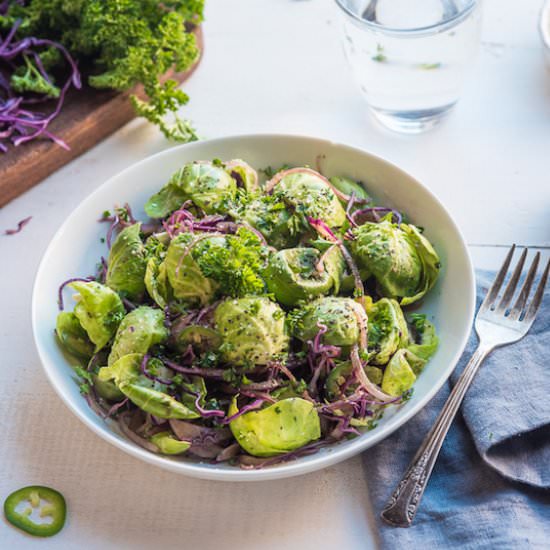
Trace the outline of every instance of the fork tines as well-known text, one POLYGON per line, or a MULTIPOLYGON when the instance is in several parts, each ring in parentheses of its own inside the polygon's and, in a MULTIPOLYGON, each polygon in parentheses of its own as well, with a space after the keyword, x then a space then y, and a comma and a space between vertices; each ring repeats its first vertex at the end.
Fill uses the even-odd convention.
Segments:
POLYGON ((498 302, 499 294, 507 275, 516 247, 515 243, 511 248, 488 293, 480 308, 480 312, 486 312, 490 311, 507 317, 510 321, 523 321, 528 323, 532 322, 541 304, 550 269, 550 259, 547 263, 530 304, 528 304, 528 299, 536 274, 540 262, 541 254, 537 252, 530 266, 518 296, 512 307, 509 308, 519 283, 528 253, 528 248, 524 249, 508 282, 502 296, 498 302))

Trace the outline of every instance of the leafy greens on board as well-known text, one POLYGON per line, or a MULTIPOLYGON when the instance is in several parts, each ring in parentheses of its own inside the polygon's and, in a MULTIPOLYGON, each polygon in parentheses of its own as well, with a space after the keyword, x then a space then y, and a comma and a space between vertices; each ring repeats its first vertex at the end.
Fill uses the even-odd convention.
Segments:
POLYGON ((259 468, 297 457, 375 427, 386 407, 403 403, 410 396, 414 382, 439 345, 434 327, 423 314, 404 312, 406 306, 423 298, 436 282, 440 266, 437 254, 422 232, 393 209, 375 205, 359 184, 343 177, 327 179, 306 166, 271 172, 269 181, 261 183, 255 170, 242 160, 192 162, 182 167, 144 206, 151 220, 137 223, 128 205, 103 214, 102 220, 111 222, 106 241, 111 251, 102 260, 97 278, 74 278, 62 284, 76 290, 74 312, 60 311, 56 329, 59 343, 80 365, 75 370, 86 400, 100 415, 114 419, 128 437, 150 451, 259 468))
POLYGON ((141 83, 149 100, 143 101, 134 95, 130 98, 137 113, 158 126, 166 137, 183 142, 196 140, 197 136, 189 122, 175 115, 176 110, 188 102, 188 97, 171 78, 161 82, 161 77, 172 67, 178 72, 188 69, 197 59, 199 52, 192 29, 202 21, 204 0, 172 0, 165 2, 154 0, 5 0, 0 2, 0 150, 5 152, 9 141, 16 145, 40 136, 52 139, 62 146, 68 146, 47 131, 48 124, 61 110, 65 94, 71 86, 81 88, 80 71, 90 86, 100 89, 127 90, 141 83), (54 102, 54 110, 45 108, 43 102, 50 99, 54 102), (174 122, 167 122, 166 115, 173 113, 174 122))

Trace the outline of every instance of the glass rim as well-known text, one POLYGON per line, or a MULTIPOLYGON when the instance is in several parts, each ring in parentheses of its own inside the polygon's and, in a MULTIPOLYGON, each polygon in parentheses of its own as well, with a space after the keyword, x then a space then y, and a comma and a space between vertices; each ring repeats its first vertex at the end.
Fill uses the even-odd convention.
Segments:
POLYGON ((459 11, 454 15, 447 19, 434 24, 419 27, 409 28, 398 28, 385 26, 380 24, 365 20, 345 5, 345 0, 335 0, 336 3, 344 13, 348 16, 357 24, 376 32, 387 34, 408 36, 426 34, 433 34, 454 26, 464 19, 469 16, 472 11, 480 4, 481 0, 471 0, 470 5, 459 11))

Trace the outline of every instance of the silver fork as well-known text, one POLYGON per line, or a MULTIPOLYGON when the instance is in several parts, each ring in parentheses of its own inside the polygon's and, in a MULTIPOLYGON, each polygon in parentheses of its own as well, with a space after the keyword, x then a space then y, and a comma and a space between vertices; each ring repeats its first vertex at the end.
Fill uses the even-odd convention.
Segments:
POLYGON ((446 435, 469 387, 482 362, 493 349, 516 342, 525 336, 532 325, 542 300, 550 269, 550 259, 548 262, 532 299, 528 305, 528 300, 540 259, 540 251, 536 254, 514 305, 509 308, 521 276, 528 250, 524 250, 508 283, 500 300, 498 298, 511 262, 516 247, 513 245, 506 258, 476 316, 475 327, 479 340, 478 346, 456 383, 434 425, 424 440, 381 514, 382 519, 390 525, 400 527, 409 527, 412 523, 446 435))

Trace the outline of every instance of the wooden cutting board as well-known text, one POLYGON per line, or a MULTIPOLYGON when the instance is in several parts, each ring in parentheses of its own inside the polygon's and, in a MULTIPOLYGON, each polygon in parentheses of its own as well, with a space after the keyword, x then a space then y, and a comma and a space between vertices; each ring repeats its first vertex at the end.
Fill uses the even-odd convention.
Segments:
MULTIPOLYGON (((59 116, 48 126, 48 130, 65 141, 70 147, 69 152, 49 140, 37 140, 15 147, 10 147, 7 153, 0 153, 0 207, 7 203, 41 181, 49 175, 86 151, 131 120, 136 116, 129 99, 130 94, 135 94, 141 98, 145 97, 142 86, 138 86, 126 92, 103 91, 84 86, 81 90, 70 90, 59 116)), ((164 78, 173 78, 181 83, 191 76, 198 64, 203 52, 203 37, 201 27, 195 30, 197 41, 201 54, 196 63, 185 73, 167 73, 164 78)))

